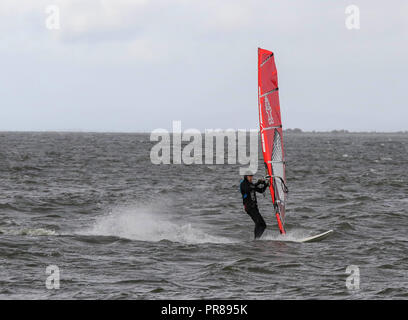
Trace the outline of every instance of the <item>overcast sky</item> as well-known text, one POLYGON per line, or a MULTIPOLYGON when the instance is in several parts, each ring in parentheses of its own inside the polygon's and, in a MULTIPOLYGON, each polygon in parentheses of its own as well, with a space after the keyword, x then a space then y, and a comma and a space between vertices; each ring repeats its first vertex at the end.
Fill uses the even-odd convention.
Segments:
POLYGON ((257 100, 257 46, 274 51, 278 71, 283 128, 300 128, 306 130, 330 130, 334 129, 390 131, 408 130, 408 38, 408 0, 387 1, 267 0, 263 1, 119 0, 1 0, 0 8, 0 130, 150 131, 157 128, 171 128, 172 120, 182 120, 182 129, 193 128, 249 129, 258 127, 257 100), (360 10, 360 30, 348 30, 345 25, 347 5, 356 4, 360 10), (60 30, 46 29, 46 7, 55 4, 60 10, 60 30))

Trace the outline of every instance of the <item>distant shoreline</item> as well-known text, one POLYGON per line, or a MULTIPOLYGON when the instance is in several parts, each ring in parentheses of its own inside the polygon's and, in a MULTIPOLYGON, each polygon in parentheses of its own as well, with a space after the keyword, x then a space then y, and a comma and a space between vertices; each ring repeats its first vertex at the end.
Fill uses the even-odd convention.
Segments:
MULTIPOLYGON (((151 132, 145 131, 99 131, 65 130, 17 130, 13 131, 9 130, 0 130, 0 134, 9 133, 29 133, 36 134, 45 133, 68 134, 151 134, 151 132)), ((402 131, 352 131, 341 129, 342 130, 320 131, 319 130, 305 131, 297 128, 293 129, 289 128, 282 131, 286 134, 348 134, 408 134, 408 130, 402 131)), ((206 132, 202 131, 200 132, 204 134, 206 132)), ((172 133, 170 130, 167 132, 172 133)))
POLYGON ((408 130, 402 131, 401 130, 397 131, 351 131, 343 129, 338 130, 322 131, 315 130, 309 131, 304 131, 298 128, 292 129, 288 128, 290 129, 284 129, 283 132, 286 133, 306 134, 311 133, 315 133, 317 134, 322 133, 343 134, 374 134, 378 133, 385 134, 385 133, 390 134, 408 134, 408 130))

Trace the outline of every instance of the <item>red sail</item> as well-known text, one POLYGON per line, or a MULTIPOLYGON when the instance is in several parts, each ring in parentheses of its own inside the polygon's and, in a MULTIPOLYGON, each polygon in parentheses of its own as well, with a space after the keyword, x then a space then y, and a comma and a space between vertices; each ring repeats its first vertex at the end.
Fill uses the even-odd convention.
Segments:
POLYGON ((270 191, 274 208, 275 215, 277 219, 279 228, 281 233, 285 234, 284 224, 285 218, 285 209, 287 192, 286 183, 284 154, 282 126, 279 99, 277 71, 274 59, 274 54, 270 51, 264 49, 258 48, 258 100, 260 128, 263 156, 267 175, 270 176, 270 191))

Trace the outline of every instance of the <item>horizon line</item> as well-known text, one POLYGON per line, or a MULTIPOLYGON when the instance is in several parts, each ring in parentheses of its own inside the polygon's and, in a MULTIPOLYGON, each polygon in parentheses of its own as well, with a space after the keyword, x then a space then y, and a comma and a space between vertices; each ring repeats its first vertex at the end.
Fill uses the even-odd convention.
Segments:
MULTIPOLYGON (((153 130, 151 131, 106 131, 80 130, 77 129, 73 130, 0 130, 0 133, 103 133, 142 134, 151 134, 153 130)), ((353 131, 345 129, 319 130, 305 130, 297 128, 288 128, 283 130, 283 132, 300 134, 305 133, 343 133, 347 134, 360 133, 399 133, 408 134, 408 130, 382 131, 371 130, 371 131, 364 130, 360 131, 353 131)), ((226 131, 232 129, 204 129, 207 130, 221 130, 221 132, 226 131)), ((248 131, 254 129, 236 129, 235 132, 243 130, 248 131)), ((163 128, 162 129, 172 133, 172 130, 168 130, 163 128)), ((205 131, 199 129, 200 133, 205 133, 205 131)))

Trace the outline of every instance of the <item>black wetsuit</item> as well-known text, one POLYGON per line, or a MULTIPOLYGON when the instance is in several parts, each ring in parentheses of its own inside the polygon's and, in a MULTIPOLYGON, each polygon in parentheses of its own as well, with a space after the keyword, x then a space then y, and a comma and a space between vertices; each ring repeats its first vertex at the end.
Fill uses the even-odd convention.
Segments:
POLYGON ((254 234, 256 239, 260 238, 266 228, 266 224, 262 216, 260 215, 257 204, 256 192, 263 193, 268 186, 265 182, 258 182, 255 184, 249 182, 245 177, 240 184, 240 190, 243 198, 243 202, 246 213, 251 217, 255 224, 254 234), (262 183, 263 187, 259 187, 262 183))

